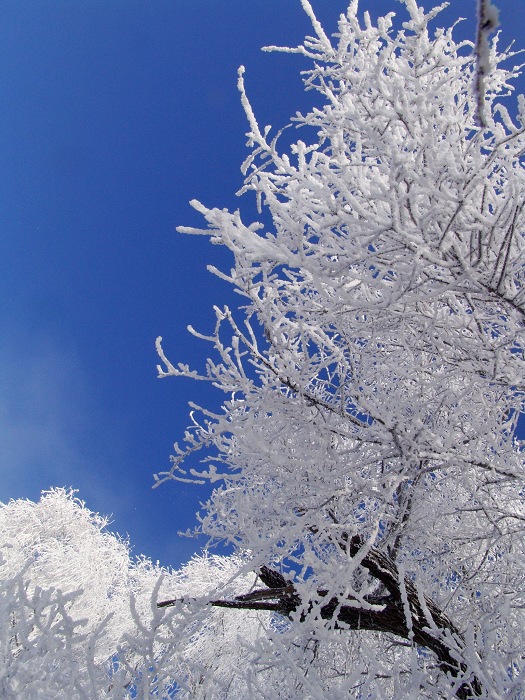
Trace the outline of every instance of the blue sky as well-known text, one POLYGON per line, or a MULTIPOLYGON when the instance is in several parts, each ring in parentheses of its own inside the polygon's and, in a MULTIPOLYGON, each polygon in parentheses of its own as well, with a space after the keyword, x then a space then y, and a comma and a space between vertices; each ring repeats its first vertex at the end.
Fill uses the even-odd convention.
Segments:
MULTIPOLYGON (((172 483, 151 491, 153 473, 167 468, 173 442, 181 437, 188 420, 188 400, 215 404, 220 397, 208 396, 206 387, 183 380, 156 380, 155 337, 162 334, 169 358, 202 367, 209 348, 186 333, 188 322, 204 333, 213 327, 213 304, 237 303, 228 286, 205 271, 207 263, 228 269, 229 256, 203 238, 176 234, 176 225, 201 226, 201 220, 187 203, 194 197, 209 205, 254 211, 252 202, 234 197, 243 180, 239 168, 246 154, 244 117, 236 88, 236 67, 245 65, 247 90, 261 123, 283 126, 296 111, 306 109, 310 98, 302 92, 299 71, 307 66, 300 57, 260 53, 264 44, 297 45, 311 28, 297 0, 2 0, 0 7, 0 146, 3 164, 0 183, 0 501, 24 497, 35 499, 49 486, 74 486, 91 509, 113 515, 113 530, 129 535, 135 551, 177 567, 202 543, 178 537, 176 532, 195 525, 194 513, 206 495, 204 488, 172 483)), ((525 22, 525 0, 497 0, 505 41, 519 38, 525 22)), ((346 0, 312 0, 315 10, 329 32, 334 31, 338 14, 346 8, 346 0)), ((473 36, 474 0, 453 0, 446 16, 471 18, 459 31, 473 36)), ((392 9, 402 16, 404 10, 396 0, 361 0, 361 7, 376 16, 392 9)))

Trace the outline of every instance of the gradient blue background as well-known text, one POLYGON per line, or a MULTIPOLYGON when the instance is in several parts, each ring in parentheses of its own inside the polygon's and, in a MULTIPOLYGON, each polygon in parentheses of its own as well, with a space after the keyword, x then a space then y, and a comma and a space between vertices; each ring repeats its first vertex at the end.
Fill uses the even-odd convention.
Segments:
MULTIPOLYGON (((238 301, 226 284, 206 272, 207 263, 229 269, 229 256, 203 238, 176 234, 175 226, 203 224, 187 203, 194 196, 210 206, 242 208, 248 219, 254 205, 248 197, 238 200, 234 194, 243 182, 239 167, 248 152, 245 146, 246 125, 236 88, 236 67, 245 64, 247 89, 260 123, 282 127, 297 110, 306 110, 312 97, 303 93, 299 70, 309 67, 302 57, 260 53, 264 44, 297 45, 311 28, 297 0, 0 0, 0 418, 0 501, 24 497, 35 499, 51 485, 75 487, 91 509, 112 515, 112 529, 129 536, 135 552, 177 567, 205 542, 177 537, 177 531, 195 526, 195 511, 208 492, 205 488, 172 483, 151 491, 152 473, 168 467, 173 442, 181 437, 188 422, 188 400, 215 405, 220 399, 199 382, 156 378, 155 337, 162 334, 169 358, 202 367, 209 348, 186 333, 187 323, 206 333, 214 325, 212 306, 238 301)), ((525 45, 520 36, 525 25, 524 0, 497 0, 505 44, 516 36, 518 48, 525 45)), ((455 0, 436 25, 461 15, 469 19, 457 29, 458 36, 474 36, 475 0, 455 0)), ((335 31, 338 14, 346 9, 346 0, 312 0, 327 32, 335 31)), ((395 0, 361 1, 361 11, 369 9, 373 17, 393 9, 401 17, 405 9, 395 0)))

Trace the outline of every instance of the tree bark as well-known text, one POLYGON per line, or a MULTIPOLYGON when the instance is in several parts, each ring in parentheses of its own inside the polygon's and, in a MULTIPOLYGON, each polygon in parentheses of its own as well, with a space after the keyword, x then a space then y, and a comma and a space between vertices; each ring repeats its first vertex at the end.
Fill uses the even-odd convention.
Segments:
MULTIPOLYGON (((298 610, 302 610, 300 621, 306 621, 309 612, 316 612, 323 620, 335 620, 344 629, 390 633, 430 650, 437 658, 440 670, 456 679, 464 674, 467 667, 461 656, 465 643, 463 636, 448 617, 425 595, 422 600, 412 581, 408 577, 401 578, 395 562, 387 555, 373 547, 368 547, 360 564, 387 589, 389 595, 366 598, 368 603, 381 606, 381 610, 360 608, 348 605, 334 596, 324 603, 322 599, 328 596, 328 591, 318 590, 318 600, 304 602, 292 582, 286 579, 278 572, 266 566, 261 567, 259 575, 266 588, 237 596, 231 600, 223 599, 213 600, 208 603, 216 607, 270 611, 289 617, 298 610), (410 612, 408 621, 403 599, 402 584, 410 612)), ((473 675, 459 686, 455 693, 458 700, 471 700, 482 695, 482 687, 478 678, 473 675)), ((340 546, 354 558, 362 548, 362 542, 358 535, 350 538, 344 536, 340 546)), ((174 605, 175 599, 158 603, 159 607, 174 605)))

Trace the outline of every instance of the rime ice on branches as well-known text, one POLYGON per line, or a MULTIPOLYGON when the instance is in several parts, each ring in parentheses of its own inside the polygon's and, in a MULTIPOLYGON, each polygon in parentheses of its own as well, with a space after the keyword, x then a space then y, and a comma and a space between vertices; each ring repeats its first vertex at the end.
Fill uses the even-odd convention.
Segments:
MULTIPOLYGON (((201 412, 174 455, 172 469, 157 478, 219 482, 201 517, 201 531, 250 554, 255 569, 287 572, 267 609, 289 622, 268 628, 257 652, 261 668, 280 668, 280 697, 508 698, 523 681, 525 560, 523 551, 525 514, 523 453, 514 433, 523 408, 524 362, 525 100, 520 96, 514 120, 503 103, 518 69, 507 66, 513 55, 482 35, 483 89, 480 95, 480 47, 470 41, 455 42, 453 28, 434 30, 442 5, 427 13, 412 0, 403 1, 408 15, 400 20, 390 13, 373 24, 367 12, 361 21, 354 0, 332 39, 324 33, 307 0, 301 0, 315 31, 299 48, 266 48, 304 55, 314 64, 305 75, 305 89, 318 92, 317 107, 292 119, 302 138, 282 149, 280 135, 259 126, 245 90, 244 69, 239 70, 239 88, 249 124, 244 193, 254 193, 265 222, 244 223, 240 214, 191 202, 209 224, 205 231, 181 227, 181 232, 205 234, 231 251, 235 262, 230 272, 215 272, 232 284, 244 300, 242 310, 216 309, 216 330, 208 340, 215 348, 204 373, 171 364, 161 349, 160 376, 188 376, 210 382, 227 394, 221 413, 201 412)), ((229 607, 257 610, 262 599, 237 597, 229 607)))

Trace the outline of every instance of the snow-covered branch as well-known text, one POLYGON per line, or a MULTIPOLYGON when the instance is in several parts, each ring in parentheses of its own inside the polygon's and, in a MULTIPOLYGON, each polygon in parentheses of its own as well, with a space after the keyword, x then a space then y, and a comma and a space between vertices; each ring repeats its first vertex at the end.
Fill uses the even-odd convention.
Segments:
MULTIPOLYGON (((243 68, 238 79, 247 117, 250 154, 242 166, 246 179, 241 194, 254 193, 265 222, 245 223, 241 214, 192 203, 206 219, 210 239, 227 247, 235 258, 231 271, 219 274, 243 296, 243 309, 216 311, 218 322, 210 341, 216 356, 202 375, 228 396, 217 419, 206 415, 176 456, 178 470, 202 448, 206 460, 220 464, 221 483, 199 516, 203 533, 250 552, 254 566, 291 572, 269 595, 262 589, 214 599, 216 605, 284 614, 289 621, 277 637, 271 630, 265 634, 276 654, 258 649, 270 667, 289 671, 288 698, 306 663, 291 649, 316 647, 308 668, 313 697, 507 697, 524 670, 518 649, 523 648, 525 571, 523 540, 525 469, 516 427, 523 408, 525 380, 525 195, 523 98, 519 98, 517 123, 502 102, 519 70, 508 65, 513 56, 489 39, 499 20, 491 2, 480 2, 476 41, 455 41, 453 28, 433 29, 443 5, 426 12, 413 0, 405 0, 403 24, 391 13, 374 23, 366 13, 361 21, 356 0, 340 18, 337 35, 328 38, 317 21, 312 4, 302 3, 315 31, 300 48, 267 48, 299 53, 314 60, 304 86, 317 92, 317 105, 291 122, 301 128, 301 139, 285 148, 269 128, 260 128, 249 100, 249 83, 243 68), (316 661, 323 655, 339 654, 340 664, 331 675, 316 661), (346 650, 333 631, 347 623, 346 650), (343 541, 363 543, 354 554, 343 541)), ((172 369, 167 373, 190 376, 190 369, 172 369)))

